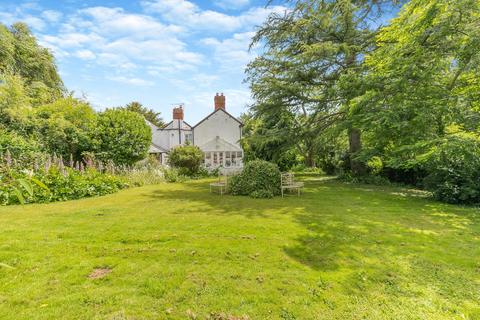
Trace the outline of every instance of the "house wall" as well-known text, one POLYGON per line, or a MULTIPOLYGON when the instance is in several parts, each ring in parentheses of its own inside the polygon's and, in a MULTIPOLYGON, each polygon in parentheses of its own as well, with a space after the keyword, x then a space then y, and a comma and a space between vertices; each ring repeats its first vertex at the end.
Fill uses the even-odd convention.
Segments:
POLYGON ((187 134, 192 133, 192 131, 189 126, 182 121, 174 120, 167 126, 161 130, 157 130, 155 134, 154 133, 155 138, 153 139, 154 143, 158 141, 156 144, 160 146, 166 150, 170 150, 170 149, 179 145, 179 133, 181 136, 181 142, 182 146, 185 143, 187 134), (178 129, 180 126, 181 130, 178 129))
POLYGON ((233 119, 226 113, 221 110, 214 113, 194 128, 194 144, 200 147, 210 141, 214 139, 218 136, 223 139, 232 144, 236 145, 240 147, 239 141, 241 137, 241 131, 239 123, 233 119))

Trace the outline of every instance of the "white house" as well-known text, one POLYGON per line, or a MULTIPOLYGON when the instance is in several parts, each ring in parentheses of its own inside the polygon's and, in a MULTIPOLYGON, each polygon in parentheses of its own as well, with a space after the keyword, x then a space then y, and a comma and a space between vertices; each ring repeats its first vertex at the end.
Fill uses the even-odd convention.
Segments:
POLYGON ((241 121, 226 111, 226 97, 222 94, 217 93, 214 99, 214 111, 194 126, 189 125, 184 119, 184 110, 182 106, 173 108, 173 120, 161 128, 149 123, 152 129, 152 144, 148 153, 157 155, 162 164, 167 164, 169 151, 173 148, 180 145, 184 145, 188 143, 198 146, 204 152, 204 166, 208 169, 220 168, 229 169, 235 169, 243 167, 243 152, 240 142, 242 135, 242 129, 243 125, 241 121))

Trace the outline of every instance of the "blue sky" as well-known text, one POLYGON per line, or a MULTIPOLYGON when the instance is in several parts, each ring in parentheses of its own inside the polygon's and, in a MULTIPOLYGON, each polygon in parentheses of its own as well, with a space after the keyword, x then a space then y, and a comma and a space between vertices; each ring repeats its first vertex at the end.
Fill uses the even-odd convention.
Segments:
POLYGON ((85 96, 96 109, 123 105, 131 101, 138 101, 150 108, 160 111, 165 120, 170 120, 172 104, 185 103, 187 121, 195 123, 213 110, 213 98, 216 92, 224 92, 227 97, 227 110, 237 116, 245 110, 251 98, 248 88, 243 82, 245 65, 256 56, 257 49, 249 52, 248 47, 255 28, 273 11, 282 12, 286 9, 278 4, 265 8, 265 1, 249 0, 106 0, 102 1, 84 0, 53 0, 21 1, 0 0, 0 22, 9 25, 16 21, 23 21, 29 24, 40 43, 54 52, 61 75, 68 89, 75 91, 77 96, 85 96))

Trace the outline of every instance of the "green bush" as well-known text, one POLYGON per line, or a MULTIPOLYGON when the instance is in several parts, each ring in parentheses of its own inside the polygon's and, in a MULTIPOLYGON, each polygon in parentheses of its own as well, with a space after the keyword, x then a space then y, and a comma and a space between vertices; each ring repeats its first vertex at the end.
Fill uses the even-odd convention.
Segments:
POLYGON ((177 182, 181 182, 185 180, 186 178, 184 175, 180 174, 179 170, 175 168, 164 168, 163 171, 164 178, 166 182, 172 183, 177 182))
POLYGON ((425 178, 424 183, 427 190, 431 191, 436 199, 449 203, 480 204, 480 137, 472 134, 464 134, 452 135, 444 139, 428 153, 424 156, 424 162, 428 176, 425 178))
POLYGON ((368 170, 371 174, 376 175, 380 174, 383 168, 383 163, 381 158, 377 156, 373 156, 366 162, 368 170))
POLYGON ((203 159, 203 152, 197 146, 187 145, 185 146, 179 146, 172 149, 169 155, 169 164, 173 167, 178 169, 180 174, 192 176, 198 173, 203 159))
POLYGON ((132 165, 138 161, 146 158, 149 147, 151 143, 151 129, 146 123, 144 118, 137 113, 121 109, 109 109, 99 114, 95 136, 98 141, 97 154, 98 158, 105 161, 111 160, 118 164, 132 165))
POLYGON ((123 180, 118 177, 112 175, 101 173, 93 169, 89 169, 83 172, 67 168, 63 172, 55 167, 51 167, 47 172, 43 171, 35 173, 34 177, 43 182, 48 187, 49 191, 36 188, 33 196, 28 202, 51 202, 77 199, 94 196, 99 196, 114 193, 128 186, 123 180))
POLYGON ((38 184, 32 184, 33 192, 25 195, 25 202, 30 203, 44 203, 77 199, 94 196, 99 196, 114 193, 129 186, 121 178, 111 175, 98 172, 92 168, 82 172, 69 168, 61 169, 52 166, 48 171, 43 170, 34 173, 23 170, 21 171, 11 170, 2 172, 0 187, 0 204, 4 205, 17 204, 21 202, 17 195, 18 186, 17 181, 24 179, 33 179, 42 183, 38 184))
POLYGON ((30 163, 37 158, 40 152, 40 146, 36 141, 32 139, 26 138, 14 132, 0 129, 0 155, 6 156, 7 150, 13 159, 20 163, 30 163))
POLYGON ((256 198, 270 198, 276 195, 280 194, 281 173, 277 165, 263 160, 254 160, 246 164, 241 174, 235 176, 230 179, 229 190, 233 195, 249 195, 256 198))

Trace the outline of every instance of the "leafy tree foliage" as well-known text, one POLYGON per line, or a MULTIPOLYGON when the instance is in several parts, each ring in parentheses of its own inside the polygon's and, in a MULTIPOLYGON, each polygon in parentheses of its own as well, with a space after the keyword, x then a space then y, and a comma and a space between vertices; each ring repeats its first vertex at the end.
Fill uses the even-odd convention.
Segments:
POLYGON ((21 77, 14 75, 7 75, 1 76, 0 74, 0 123, 2 126, 22 132, 26 131, 28 127, 28 115, 31 110, 30 99, 27 95, 24 82, 21 77))
POLYGON ((97 142, 92 133, 96 127, 97 117, 96 113, 88 103, 71 97, 68 97, 57 100, 53 103, 35 108, 35 133, 39 141, 42 141, 47 151, 52 154, 62 155, 66 160, 72 155, 75 160, 81 160, 83 152, 88 152, 96 149, 97 142))
POLYGON ((407 168, 417 154, 423 152, 424 143, 447 135, 446 128, 454 124, 460 124, 466 131, 478 130, 480 87, 479 51, 480 37, 478 33, 480 5, 479 1, 463 0, 455 1, 441 0, 424 1, 412 0, 402 11, 398 18, 394 19, 388 27, 383 28, 376 38, 377 50, 366 57, 366 66, 369 72, 365 80, 365 91, 352 102, 352 113, 359 122, 368 140, 364 152, 364 159, 374 155, 381 155, 388 166, 398 168, 407 168))
POLYGON ((158 127, 163 127, 165 123, 164 122, 160 115, 161 113, 145 107, 140 103, 135 101, 126 105, 125 108, 126 110, 138 113, 144 116, 144 118, 150 122, 151 123, 158 127))
MULTIPOLYGON (((381 10, 382 6, 395 1, 358 1, 352 0, 320 1, 309 0, 295 2, 293 10, 284 14, 272 14, 259 30, 254 38, 252 45, 264 44, 265 52, 248 65, 247 78, 256 101, 252 108, 256 117, 271 118, 279 114, 290 117, 289 131, 295 134, 289 134, 288 142, 292 145, 301 147, 300 152, 304 155, 307 165, 314 166, 317 147, 315 141, 317 136, 346 116, 345 103, 354 97, 358 80, 349 82, 353 85, 347 89, 340 86, 342 77, 347 74, 354 74, 360 77, 362 73, 362 57, 373 49, 373 36, 376 30, 372 30, 372 21, 381 10)), ((258 134, 270 135, 271 128, 267 127, 258 134)), ((346 122, 346 128, 351 127, 351 123, 346 122)), ((276 134, 274 129, 271 135, 276 134)))
POLYGON ((12 73, 14 69, 15 61, 15 39, 13 35, 7 27, 1 24, 0 25, 0 74, 12 73))
POLYGON ((198 173, 204 157, 203 153, 199 147, 191 145, 187 145, 185 146, 179 146, 172 149, 169 155, 169 162, 173 167, 177 168, 181 171, 180 174, 194 175, 198 173))
POLYGON ((12 158, 23 163, 29 163, 39 155, 41 151, 41 146, 35 139, 24 137, 14 131, 8 131, 0 128, 0 153, 2 157, 5 157, 8 152, 12 158))
POLYGON ((242 114, 241 119, 244 124, 243 133, 244 137, 241 142, 244 150, 244 160, 247 162, 252 160, 261 159, 275 163, 279 166, 281 170, 287 170, 296 165, 298 161, 297 157, 303 146, 292 145, 292 141, 295 134, 292 129, 291 117, 287 114, 277 114, 270 117, 254 116, 251 114, 242 114))
MULTIPOLYGON (((57 71, 53 56, 48 49, 44 48, 39 45, 26 24, 22 23, 16 23, 11 27, 10 31, 14 39, 13 43, 14 47, 13 56, 14 64, 5 68, 22 77, 29 88, 29 95, 32 97, 34 105, 50 102, 62 96, 65 90, 63 83, 57 71)), ((7 46, 10 47, 10 37, 5 37, 7 46)))
POLYGON ((426 188, 431 191, 437 199, 451 203, 459 203, 476 204, 480 203, 480 135, 475 133, 466 133, 461 131, 447 136, 432 143, 427 152, 419 157, 419 163, 424 166, 428 174, 424 180, 426 188))
POLYGON ((137 113, 121 109, 109 109, 99 114, 94 137, 98 140, 97 155, 104 160, 111 160, 116 163, 130 165, 145 158, 149 147, 151 143, 151 129, 145 122, 143 117, 137 113))

